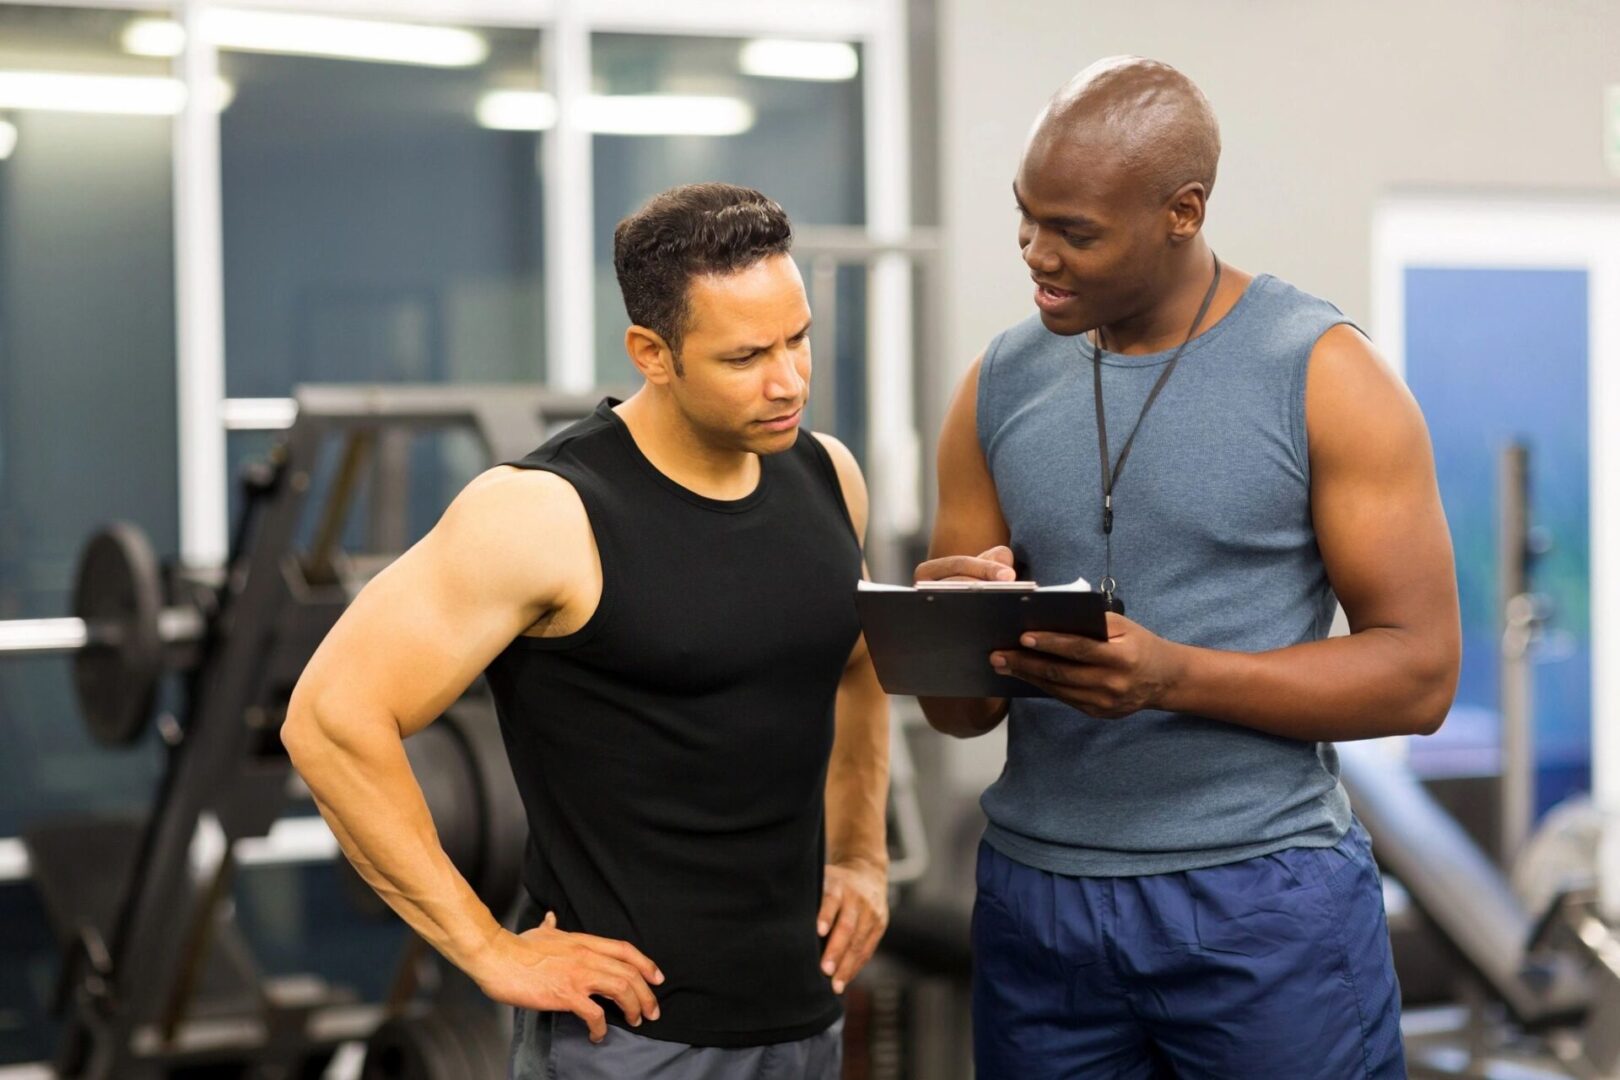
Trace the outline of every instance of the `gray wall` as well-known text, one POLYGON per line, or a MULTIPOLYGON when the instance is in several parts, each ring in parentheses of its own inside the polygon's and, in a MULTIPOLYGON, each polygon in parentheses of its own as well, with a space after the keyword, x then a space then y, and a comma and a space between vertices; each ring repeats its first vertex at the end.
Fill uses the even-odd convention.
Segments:
POLYGON ((1211 100, 1222 123, 1224 153, 1206 230, 1220 256, 1245 270, 1272 272, 1333 301, 1359 321, 1369 317, 1371 219, 1379 196, 1397 189, 1465 188, 1526 192, 1602 191, 1620 198, 1620 179, 1607 172, 1602 154, 1603 87, 1620 82, 1620 4, 1594 0, 1373 0, 1332 3, 1302 0, 1138 0, 1130 4, 1040 0, 940 0, 943 204, 950 258, 946 370, 948 384, 998 330, 1032 312, 1030 285, 1017 256, 1010 184, 1024 136, 1037 109, 1067 77, 1100 56, 1132 52, 1171 62, 1197 81, 1211 100))

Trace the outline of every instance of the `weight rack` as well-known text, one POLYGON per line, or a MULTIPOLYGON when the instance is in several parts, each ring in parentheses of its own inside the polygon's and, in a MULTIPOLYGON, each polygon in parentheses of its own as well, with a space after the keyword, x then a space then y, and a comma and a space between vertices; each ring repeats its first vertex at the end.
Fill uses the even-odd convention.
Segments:
MULTIPOLYGON (((308 659, 360 586, 338 549, 366 467, 381 447, 429 430, 470 429, 494 462, 511 460, 540 445, 554 428, 589 414, 595 399, 520 386, 305 386, 296 390, 297 416, 266 467, 250 472, 225 574, 174 573, 167 588, 140 531, 116 524, 94 535, 81 558, 72 619, 0 621, 0 655, 73 654, 75 688, 93 734, 109 746, 132 742, 150 725, 154 695, 165 672, 182 671, 187 689, 178 719, 159 726, 168 755, 153 806, 136 828, 46 828, 25 839, 45 906, 67 943, 57 998, 65 1022, 55 1065, 59 1076, 89 1080, 154 1080, 183 1065, 245 1056, 262 1075, 296 1075, 314 1055, 373 1032, 382 1017, 345 999, 272 995, 261 983, 228 911, 234 841, 264 836, 285 808, 290 768, 277 736, 291 690, 308 659), (220 958, 248 983, 257 1016, 234 1027, 192 1016, 208 959, 220 958), (297 547, 323 447, 340 438, 341 452, 307 552, 297 547), (60 885, 75 878, 61 869, 89 862, 102 871, 100 902, 60 885), (216 823, 225 841, 215 862, 193 878, 194 840, 216 823)), ((404 500, 395 490, 393 539, 402 540, 404 500)), ((399 466, 401 452, 378 463, 399 466)))

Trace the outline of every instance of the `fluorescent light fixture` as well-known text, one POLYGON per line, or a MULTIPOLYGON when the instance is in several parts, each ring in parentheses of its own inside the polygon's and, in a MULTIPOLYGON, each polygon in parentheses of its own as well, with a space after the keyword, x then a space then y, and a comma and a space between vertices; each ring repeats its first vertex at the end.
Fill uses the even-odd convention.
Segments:
MULTIPOLYGON (((691 135, 722 136, 739 134, 753 127, 755 116, 752 106, 737 98, 717 96, 652 94, 648 95, 589 95, 581 101, 580 125, 588 131, 600 134, 629 135, 691 135)), ((555 98, 547 92, 502 90, 485 93, 476 106, 477 119, 482 127, 500 130, 548 130, 556 124, 558 108, 555 98)))
POLYGON ((622 135, 697 135, 722 136, 739 134, 753 127, 754 109, 746 102, 732 97, 664 94, 644 95, 592 95, 583 100, 582 126, 595 133, 622 135))
MULTIPOLYGON (((217 47, 233 50, 439 67, 469 67, 482 63, 488 56, 488 44, 481 35, 458 28, 291 13, 215 8, 202 13, 202 33, 217 47)), ((176 21, 149 18, 134 20, 126 29, 122 38, 125 51, 142 56, 176 56, 184 49, 185 31, 176 21)))
POLYGON ((486 129, 516 131, 546 131, 556 125, 557 105, 554 95, 539 91, 495 90, 483 94, 476 105, 476 117, 479 124, 486 129))
POLYGON ((127 25, 121 37, 122 45, 125 51, 133 55, 148 57, 177 57, 183 52, 187 35, 182 25, 174 20, 152 18, 135 19, 127 25))
POLYGON ((0 108, 29 110, 137 115, 172 115, 180 112, 185 100, 185 88, 178 79, 155 76, 129 76, 33 71, 0 71, 0 108))
POLYGON ((848 43, 775 39, 756 39, 743 44, 739 56, 739 68, 743 74, 761 77, 816 81, 844 81, 854 78, 859 70, 859 57, 854 47, 848 43))
POLYGON ((18 135, 16 127, 5 120, 0 120, 0 161, 9 158, 16 146, 18 135))
MULTIPOLYGON (((162 76, 121 76, 68 72, 0 71, 0 109, 9 109, 121 115, 176 115, 184 106, 187 92, 181 80, 162 76)), ((234 96, 234 88, 221 79, 217 84, 213 108, 223 110, 234 96)))
POLYGON ((227 430, 238 431, 285 430, 293 425, 297 412, 296 401, 292 398, 227 398, 222 403, 221 418, 227 430))

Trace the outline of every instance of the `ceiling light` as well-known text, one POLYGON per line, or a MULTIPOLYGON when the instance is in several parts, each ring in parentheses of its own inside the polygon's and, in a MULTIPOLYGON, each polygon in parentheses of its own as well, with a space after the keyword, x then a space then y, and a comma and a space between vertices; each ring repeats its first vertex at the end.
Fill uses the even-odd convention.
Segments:
MULTIPOLYGON (((488 56, 488 44, 481 35, 459 28, 289 13, 213 8, 201 13, 203 35, 218 48, 241 51, 313 56, 328 58, 442 67, 467 67, 481 64, 488 56)), ((184 48, 185 32, 178 22, 159 19, 137 19, 126 28, 122 41, 126 51, 143 56, 176 56, 184 48)))
POLYGON ((172 115, 179 112, 185 102, 185 88, 178 79, 155 76, 130 76, 30 71, 0 71, 0 108, 31 110, 138 115, 172 115))
POLYGON ((180 23, 168 19, 142 18, 134 20, 127 25, 121 37, 122 46, 128 54, 147 57, 177 57, 183 52, 187 35, 180 23))
POLYGON ((646 95, 594 95, 583 99, 581 125, 594 133, 624 135, 697 135, 720 136, 739 134, 754 126, 754 110, 749 104, 736 98, 716 96, 650 94, 646 95))
MULTIPOLYGON (((67 72, 0 71, 0 108, 7 109, 126 115, 176 115, 184 106, 187 92, 181 80, 162 76, 121 76, 67 72)), ((234 88, 223 80, 217 83, 213 108, 223 110, 233 97, 234 88)))
MULTIPOLYGON (((589 95, 582 100, 579 114, 580 126, 593 133, 623 135, 735 135, 751 128, 756 117, 750 104, 731 97, 653 94, 649 95, 589 95)), ((488 129, 541 131, 555 127, 558 109, 555 97, 547 92, 502 90, 486 92, 477 102, 476 113, 479 124, 488 129)))
POLYGON ((557 118, 557 105, 553 95, 539 91, 496 90, 485 93, 479 100, 476 107, 477 122, 483 127, 494 130, 535 131, 547 130, 554 126, 557 118))
POLYGON ((743 74, 760 77, 818 81, 842 81, 854 78, 859 70, 859 58, 855 48, 847 43, 774 39, 756 39, 743 44, 739 56, 739 68, 743 74))

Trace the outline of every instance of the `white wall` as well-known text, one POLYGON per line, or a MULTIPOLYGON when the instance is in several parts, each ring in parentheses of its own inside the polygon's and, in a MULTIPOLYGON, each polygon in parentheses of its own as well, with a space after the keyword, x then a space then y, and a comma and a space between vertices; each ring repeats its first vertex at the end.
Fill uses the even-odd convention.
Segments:
POLYGON ((1432 188, 1522 191, 1600 191, 1620 198, 1620 179, 1607 171, 1602 152, 1603 88, 1620 82, 1620 4, 1598 0, 1222 0, 1135 0, 1131 4, 1044 0, 940 0, 943 215, 949 256, 947 354, 934 366, 935 382, 949 384, 996 331, 1032 312, 1029 281, 1017 258, 1010 184, 1027 126, 1053 89, 1096 58, 1134 52, 1174 63, 1204 88, 1222 123, 1224 153, 1206 228, 1224 260, 1251 272, 1270 271, 1331 300, 1364 324, 1368 321, 1372 208, 1383 192, 1432 188))

